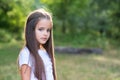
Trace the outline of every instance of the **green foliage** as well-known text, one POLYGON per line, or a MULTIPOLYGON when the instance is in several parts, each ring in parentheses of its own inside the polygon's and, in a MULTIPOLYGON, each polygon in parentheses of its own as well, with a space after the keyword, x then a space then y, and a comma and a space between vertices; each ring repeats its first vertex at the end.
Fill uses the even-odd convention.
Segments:
POLYGON ((11 39, 12 35, 8 32, 5 30, 0 29, 0 38, 1 36, 0 41, 3 42, 9 42, 11 39))
POLYGON ((0 30, 0 35, 2 38, 1 37, 0 42, 5 42, 9 41, 7 42, 12 41, 9 39, 13 39, 13 38, 17 40, 23 39, 21 38, 24 27, 25 21, 28 14, 31 10, 36 9, 34 8, 36 7, 32 6, 32 2, 34 5, 34 1, 32 0, 27 1, 21 0, 1 0, 0 3, 0 18, 1 16, 0 22, 0 26, 1 32, 0 30))
POLYGON ((82 31, 86 32, 90 30, 105 36, 106 37, 112 38, 116 40, 119 40, 120 38, 119 30, 120 30, 119 24, 120 20, 119 13, 120 6, 120 1, 118 0, 106 0, 102 1, 96 0, 76 0, 72 1, 68 0, 64 1, 61 0, 57 1, 51 0, 47 2, 45 1, 47 0, 43 0, 43 2, 47 4, 50 9, 51 9, 53 13, 55 18, 54 22, 55 30, 57 31, 61 31, 61 33, 67 34, 65 33, 72 34, 76 34, 81 32, 82 31), (58 28, 59 27, 61 28, 58 28))
MULTIPOLYGON (((94 37, 93 33, 96 34, 96 35, 99 40, 100 37, 97 36, 99 33, 99 36, 100 36, 118 41, 120 40, 120 33, 119 35, 120 29, 120 6, 120 0, 101 0, 103 1, 97 0, 56 0, 31 0, 27 1, 21 0, 1 0, 0 3, 0 29, 4 30, 1 35, 5 38, 6 37, 6 41, 10 41, 8 37, 6 36, 7 34, 5 36, 3 35, 2 34, 6 32, 6 31, 10 33, 8 34, 15 36, 12 38, 18 39, 16 40, 22 39, 21 37, 26 18, 30 11, 43 7, 43 8, 47 8, 49 11, 53 13, 54 31, 55 33, 53 34, 60 34, 60 35, 65 37, 66 40, 66 36, 64 36, 64 34, 69 35, 68 38, 70 39, 74 39, 69 37, 80 34, 78 35, 84 35, 88 34, 93 37, 94 37)), ((79 42, 79 38, 76 42, 76 43, 79 42)), ((2 38, 0 41, 3 41, 2 38)), ((88 39, 90 39, 89 36, 88 39)))
POLYGON ((105 37, 100 35, 100 33, 98 33, 94 31, 95 32, 91 31, 93 32, 89 31, 88 33, 88 31, 84 33, 82 32, 81 32, 78 34, 72 34, 74 35, 68 34, 62 34, 56 33, 58 34, 54 33, 54 38, 55 46, 66 46, 73 47, 88 48, 95 48, 110 49, 108 48, 112 45, 113 46, 117 46, 113 44, 115 44, 116 43, 112 43, 110 42, 114 40, 109 40, 109 39, 105 37))

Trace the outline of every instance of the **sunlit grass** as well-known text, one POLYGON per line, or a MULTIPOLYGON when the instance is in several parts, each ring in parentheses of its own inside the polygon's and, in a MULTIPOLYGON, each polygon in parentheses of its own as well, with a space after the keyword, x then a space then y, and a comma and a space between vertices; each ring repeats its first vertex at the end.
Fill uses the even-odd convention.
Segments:
POLYGON ((13 63, 10 64, 6 65, 8 64, 0 66, 0 72, 1 76, 0 74, 0 80, 20 80, 20 75, 19 77, 17 69, 16 64, 11 64, 13 63))
MULTIPOLYGON (((120 80, 120 57, 119 50, 110 50, 108 51, 104 51, 103 54, 98 54, 100 55, 94 54, 71 54, 65 53, 67 54, 57 53, 55 55, 56 59, 56 63, 57 73, 58 80, 120 80)), ((17 58, 20 48, 19 46, 15 45, 8 45, 8 46, 1 48, 0 49, 0 80, 20 80, 20 76, 17 68, 17 64, 16 62, 17 58)))
POLYGON ((20 80, 20 78, 18 74, 17 65, 17 56, 19 52, 19 50, 18 46, 9 45, 5 47, 6 43, 1 49, 0 47, 0 60, 1 58, 0 63, 0 80, 20 80))
POLYGON ((97 55, 93 54, 89 55, 74 55, 64 54, 66 55, 57 54, 56 59, 57 57, 57 66, 58 78, 64 80, 119 80, 120 78, 120 72, 119 74, 120 68, 120 59, 118 58, 119 59, 114 58, 110 58, 104 55, 105 53, 102 55, 97 55))

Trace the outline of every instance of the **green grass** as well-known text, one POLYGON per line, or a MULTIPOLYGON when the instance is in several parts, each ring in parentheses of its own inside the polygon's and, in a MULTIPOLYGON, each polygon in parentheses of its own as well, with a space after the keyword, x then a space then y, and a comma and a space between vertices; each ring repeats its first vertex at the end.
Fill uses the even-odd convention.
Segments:
POLYGON ((93 54, 89 55, 70 55, 66 54, 64 55, 58 54, 56 55, 57 61, 57 65, 58 79, 63 80, 120 80, 120 72, 119 74, 120 68, 120 61, 119 57, 117 60, 115 57, 110 57, 103 55, 97 55, 93 54))
MULTIPOLYGON (((56 63, 57 73, 58 80, 120 80, 120 53, 119 55, 120 50, 114 50, 111 49, 107 51, 104 51, 104 53, 100 55, 94 54, 81 54, 83 55, 78 54, 74 55, 75 54, 71 54, 65 53, 67 54, 56 53, 55 55, 56 59, 56 63)), ((20 49, 20 46, 16 45, 5 45, 2 47, 0 47, 0 80, 20 80, 20 76, 18 71, 17 68, 17 62, 16 64, 18 54, 20 49)))
POLYGON ((21 80, 18 78, 20 78, 18 74, 17 65, 17 57, 19 52, 19 48, 16 46, 9 46, 11 45, 4 47, 5 48, 0 48, 0 80, 21 80))

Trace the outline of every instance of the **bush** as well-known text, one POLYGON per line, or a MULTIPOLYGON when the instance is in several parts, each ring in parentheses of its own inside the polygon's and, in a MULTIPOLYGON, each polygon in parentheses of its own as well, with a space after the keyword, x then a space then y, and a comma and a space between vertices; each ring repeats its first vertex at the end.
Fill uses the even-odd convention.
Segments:
POLYGON ((7 30, 1 29, 0 30, 0 42, 9 42, 11 40, 12 36, 7 30))

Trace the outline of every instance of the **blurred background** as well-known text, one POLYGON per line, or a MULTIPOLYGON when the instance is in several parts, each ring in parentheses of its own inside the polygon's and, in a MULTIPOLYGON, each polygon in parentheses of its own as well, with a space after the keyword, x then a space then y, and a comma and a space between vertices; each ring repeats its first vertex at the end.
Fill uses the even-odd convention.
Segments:
POLYGON ((53 27, 54 41, 55 47, 61 46, 62 47, 69 47, 87 49, 95 48, 102 49, 102 53, 100 54, 85 54, 87 53, 82 54, 78 54, 72 53, 74 54, 55 52, 56 64, 58 79, 59 80, 120 80, 120 72, 119 74, 120 68, 120 0, 0 0, 0 80, 20 80, 19 71, 18 69, 17 71, 17 57, 19 53, 20 50, 24 44, 24 26, 26 19, 27 15, 32 11, 36 9, 42 8, 46 9, 50 12, 52 13, 54 25, 53 27))

